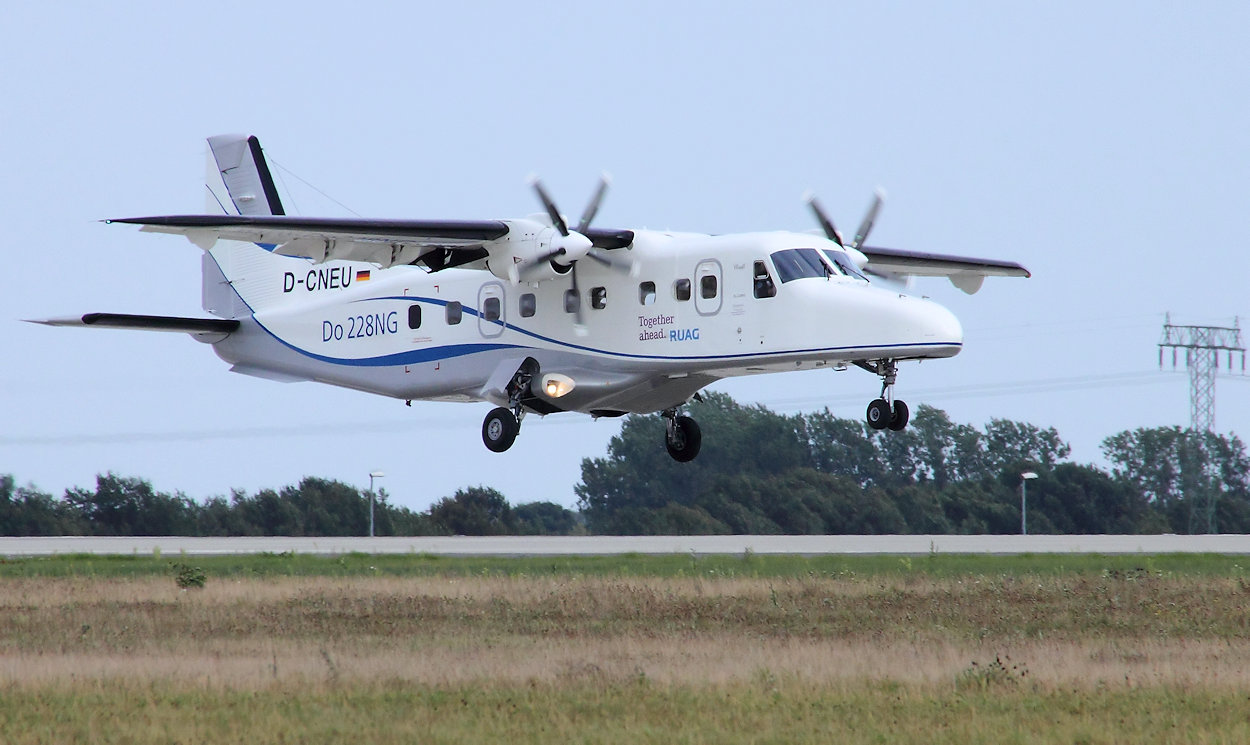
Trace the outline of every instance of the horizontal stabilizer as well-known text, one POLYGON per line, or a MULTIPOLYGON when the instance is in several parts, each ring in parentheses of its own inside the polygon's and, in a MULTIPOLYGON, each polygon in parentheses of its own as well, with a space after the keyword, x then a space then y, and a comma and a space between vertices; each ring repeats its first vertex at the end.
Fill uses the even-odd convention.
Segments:
POLYGON ((188 333, 195 335, 229 334, 239 328, 239 320, 105 313, 89 313, 81 316, 43 319, 29 319, 30 322, 56 326, 79 326, 188 333))

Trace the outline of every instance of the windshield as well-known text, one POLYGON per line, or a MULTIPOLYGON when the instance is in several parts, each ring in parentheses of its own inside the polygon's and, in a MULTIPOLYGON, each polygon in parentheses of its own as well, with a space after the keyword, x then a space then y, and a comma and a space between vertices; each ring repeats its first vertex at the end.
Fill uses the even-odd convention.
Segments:
POLYGON ((808 248, 779 250, 770 255, 782 284, 798 279, 810 277, 826 278, 830 271, 828 267, 821 259, 816 249, 808 248))
POLYGON ((863 275, 855 264, 844 252, 833 250, 824 250, 825 255, 846 275, 867 281, 867 278, 863 275))

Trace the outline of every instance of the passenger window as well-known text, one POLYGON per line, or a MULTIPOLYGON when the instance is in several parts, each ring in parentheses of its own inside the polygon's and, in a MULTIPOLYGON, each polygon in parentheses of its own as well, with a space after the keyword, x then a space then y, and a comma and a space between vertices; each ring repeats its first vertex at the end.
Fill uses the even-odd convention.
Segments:
POLYGON ((487 321, 497 321, 501 316, 501 305, 500 298, 496 297, 489 297, 484 300, 483 307, 484 319, 487 321))
POLYGON ((418 329, 421 324, 422 311, 421 306, 417 304, 414 304, 409 307, 408 314, 408 327, 411 329, 418 329))
POLYGON ((776 296, 776 287, 769 273, 766 265, 764 261, 758 260, 754 262, 753 276, 754 296, 757 298, 770 298, 776 296))
POLYGON ((717 276, 709 274, 702 277, 700 283, 701 298, 706 299, 711 299, 716 297, 717 293, 717 276))
POLYGON ((591 291, 590 303, 592 308, 600 311, 606 307, 607 299, 607 292, 605 287, 594 287, 591 291))
POLYGON ((675 281, 673 289, 675 299, 679 301, 689 301, 691 297, 691 280, 683 278, 675 281))
POLYGON ((576 290, 570 289, 565 291, 564 298, 564 309, 566 313, 576 313, 580 305, 580 293, 576 290))
POLYGON ((645 306, 654 304, 656 300, 656 286, 653 281, 642 282, 639 286, 639 303, 645 306))
POLYGON ((531 317, 535 315, 536 311, 536 296, 532 293, 525 293, 520 296, 519 303, 519 312, 522 317, 531 317))
POLYGON ((448 325, 456 325, 460 323, 462 319, 462 304, 457 301, 452 301, 447 303, 446 308, 446 320, 448 325))

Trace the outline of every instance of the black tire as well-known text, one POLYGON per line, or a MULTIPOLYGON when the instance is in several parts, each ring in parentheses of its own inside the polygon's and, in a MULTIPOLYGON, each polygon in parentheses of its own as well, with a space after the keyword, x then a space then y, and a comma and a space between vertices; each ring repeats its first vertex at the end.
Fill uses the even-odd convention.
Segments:
POLYGON ((909 410, 904 401, 896 400, 893 406, 892 416, 888 426, 893 431, 901 431, 906 428, 909 421, 909 410))
POLYGON ((519 424, 515 416, 507 408, 499 407, 492 410, 486 417, 483 423, 482 430, 483 442, 489 450, 499 453, 508 450, 514 442, 519 430, 519 424))
POLYGON ((885 400, 879 398, 871 402, 868 406, 866 414, 867 423, 874 429, 880 430, 886 428, 892 420, 893 416, 890 406, 885 400))
POLYGON ((701 431, 696 421, 689 416, 680 416, 675 419, 674 433, 673 437, 666 436, 666 448, 670 456, 675 460, 683 463, 692 461, 699 453, 701 446, 701 431))

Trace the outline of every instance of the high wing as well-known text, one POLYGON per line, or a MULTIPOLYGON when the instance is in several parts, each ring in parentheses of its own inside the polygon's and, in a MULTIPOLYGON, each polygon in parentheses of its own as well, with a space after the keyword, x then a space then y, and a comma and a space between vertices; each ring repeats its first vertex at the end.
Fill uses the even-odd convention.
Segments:
MULTIPOLYGON (((140 225, 143 231, 183 235, 202 248, 210 248, 218 239, 257 243, 283 255, 310 258, 317 262, 344 260, 368 262, 384 267, 421 261, 433 270, 458 266, 489 257, 485 244, 508 235, 511 223, 499 220, 471 221, 391 220, 229 215, 179 215, 113 219, 105 221, 140 225)), ((585 233, 595 247, 607 249, 627 247, 633 240, 632 230, 587 229, 585 233)))
POLYGON ((857 249, 869 260, 864 269, 881 276, 944 276, 949 278, 954 285, 968 294, 972 294, 979 290, 985 277, 990 276, 1017 277, 1030 277, 1031 273, 1020 264, 1008 261, 967 257, 875 247, 862 246, 857 249))
POLYGON ((306 218, 283 216, 206 215, 180 215, 115 219, 107 221, 141 225, 144 232, 182 234, 202 248, 208 249, 218 240, 233 240, 259 244, 281 255, 305 257, 321 262, 340 259, 369 262, 385 267, 416 262, 424 257, 436 258, 439 269, 487 257, 482 244, 508 235, 509 225, 502 221, 449 221, 306 218))

